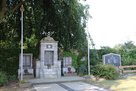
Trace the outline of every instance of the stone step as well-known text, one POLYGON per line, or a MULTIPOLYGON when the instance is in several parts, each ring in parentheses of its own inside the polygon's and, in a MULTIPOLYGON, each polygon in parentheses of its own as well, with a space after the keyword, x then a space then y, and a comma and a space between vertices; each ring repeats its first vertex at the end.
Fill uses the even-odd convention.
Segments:
POLYGON ((23 75, 23 79, 26 80, 35 78, 34 77, 34 75, 23 75))
POLYGON ((77 73, 67 73, 65 74, 63 75, 65 76, 77 76, 77 73))
POLYGON ((46 79, 48 78, 42 79, 38 78, 40 79, 29 79, 28 81, 31 85, 44 84, 56 83, 67 82, 81 81, 85 81, 85 78, 77 76, 66 76, 68 77, 63 76, 65 77, 55 78, 50 78, 46 79))

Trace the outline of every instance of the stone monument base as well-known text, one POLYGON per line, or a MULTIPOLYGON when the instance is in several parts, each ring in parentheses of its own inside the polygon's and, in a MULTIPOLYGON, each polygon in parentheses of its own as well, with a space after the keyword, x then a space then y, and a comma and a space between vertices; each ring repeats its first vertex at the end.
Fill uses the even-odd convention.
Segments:
POLYGON ((60 73, 61 72, 57 71, 57 69, 40 69, 40 78, 59 78, 60 77, 60 73))
POLYGON ((49 69, 48 70, 47 66, 40 66, 40 61, 37 61, 36 65, 37 65, 36 73, 36 77, 39 78, 43 79, 44 78, 57 78, 61 77, 61 72, 60 61, 58 61, 56 65, 58 65, 56 67, 52 67, 49 69))
MULTIPOLYGON (((22 74, 25 75, 33 75, 33 69, 31 68, 25 70, 24 68, 22 71, 23 71, 22 74)), ((21 73, 21 69, 18 69, 18 76, 19 80, 20 78, 21 73)))

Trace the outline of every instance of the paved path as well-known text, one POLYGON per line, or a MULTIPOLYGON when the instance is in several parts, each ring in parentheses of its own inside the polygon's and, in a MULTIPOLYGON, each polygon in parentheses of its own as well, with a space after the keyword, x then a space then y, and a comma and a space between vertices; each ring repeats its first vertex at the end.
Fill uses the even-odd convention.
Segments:
POLYGON ((58 83, 62 82, 60 83, 67 82, 79 81, 83 81, 86 79, 81 77, 75 76, 70 76, 66 77, 55 78, 43 79, 45 78, 41 79, 40 78, 38 79, 30 79, 27 81, 33 85, 38 84, 46 84, 52 83, 56 83, 60 82, 58 83))
POLYGON ((109 91, 103 88, 100 88, 96 86, 91 85, 87 83, 80 81, 76 82, 67 82, 57 83, 45 84, 33 85, 33 90, 31 91, 109 91))

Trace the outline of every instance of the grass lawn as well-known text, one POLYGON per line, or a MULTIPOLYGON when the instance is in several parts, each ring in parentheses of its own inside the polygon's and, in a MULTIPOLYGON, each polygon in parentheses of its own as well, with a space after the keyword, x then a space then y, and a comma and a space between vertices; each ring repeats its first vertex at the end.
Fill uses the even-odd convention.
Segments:
POLYGON ((107 88, 114 91, 136 91, 136 74, 133 74, 133 76, 128 76, 125 78, 120 79, 116 80, 103 80, 99 81, 101 80, 96 81, 92 80, 89 81, 90 84, 95 85, 101 87, 107 88))

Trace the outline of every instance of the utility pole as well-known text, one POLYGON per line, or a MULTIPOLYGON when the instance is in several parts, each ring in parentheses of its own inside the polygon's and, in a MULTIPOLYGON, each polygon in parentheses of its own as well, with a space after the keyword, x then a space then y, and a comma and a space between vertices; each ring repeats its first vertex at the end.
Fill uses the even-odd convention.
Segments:
POLYGON ((90 47, 89 42, 89 37, 88 39, 88 75, 90 75, 90 48, 89 45, 90 47))
POLYGON ((22 4, 20 8, 21 14, 21 19, 20 17, 21 23, 21 56, 20 69, 20 73, 21 75, 20 80, 23 80, 23 16, 24 8, 22 4))
POLYGON ((87 47, 88 51, 87 49, 88 53, 87 52, 88 55, 88 74, 90 77, 90 42, 89 44, 90 40, 90 35, 88 29, 88 25, 86 29, 87 36, 87 40, 88 48, 87 47))

